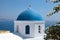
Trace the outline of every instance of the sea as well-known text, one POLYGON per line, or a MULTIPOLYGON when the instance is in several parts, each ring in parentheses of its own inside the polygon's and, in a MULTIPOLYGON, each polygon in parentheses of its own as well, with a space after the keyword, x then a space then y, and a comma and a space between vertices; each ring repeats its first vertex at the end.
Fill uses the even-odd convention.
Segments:
MULTIPOLYGON (((0 30, 8 30, 12 32, 14 32, 14 21, 12 20, 0 20, 0 30)), ((55 21, 45 21, 45 28, 49 27, 50 26, 55 24, 55 21)))

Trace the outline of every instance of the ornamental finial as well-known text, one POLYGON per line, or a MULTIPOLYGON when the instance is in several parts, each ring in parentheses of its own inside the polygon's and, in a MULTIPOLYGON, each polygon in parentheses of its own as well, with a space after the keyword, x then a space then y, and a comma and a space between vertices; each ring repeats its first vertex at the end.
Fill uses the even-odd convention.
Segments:
POLYGON ((31 7, 31 3, 28 8, 29 10, 31 7))

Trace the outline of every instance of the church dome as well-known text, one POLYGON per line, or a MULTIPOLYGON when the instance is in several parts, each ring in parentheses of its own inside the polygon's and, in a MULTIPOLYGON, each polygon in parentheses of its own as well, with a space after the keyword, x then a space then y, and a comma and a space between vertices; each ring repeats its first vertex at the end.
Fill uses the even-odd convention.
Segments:
POLYGON ((24 11, 18 16, 17 20, 21 20, 24 21, 22 20, 27 21, 38 21, 43 20, 41 15, 40 14, 35 12, 30 9, 28 9, 24 11))

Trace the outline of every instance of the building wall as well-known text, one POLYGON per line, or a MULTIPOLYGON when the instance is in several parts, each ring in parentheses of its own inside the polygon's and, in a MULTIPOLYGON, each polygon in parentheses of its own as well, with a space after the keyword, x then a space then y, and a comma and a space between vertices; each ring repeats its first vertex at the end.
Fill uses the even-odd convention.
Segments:
POLYGON ((44 30, 45 24, 44 26, 44 21, 14 21, 14 32, 16 32, 17 28, 17 24, 19 27, 18 28, 19 32, 22 36, 27 38, 28 37, 40 37, 38 36, 42 35, 43 32, 44 34, 44 30), (26 25, 30 25, 30 34, 25 34, 25 27, 26 25), (41 33, 39 33, 38 32, 38 25, 42 26, 41 27, 41 33))
POLYGON ((43 36, 45 33, 44 32, 45 31, 45 23, 37 23, 35 24, 35 35, 34 35, 35 37, 40 37, 43 36), (39 30, 39 26, 40 26, 40 30, 39 30), (39 32, 40 31, 40 32, 39 32))
POLYGON ((34 24, 30 23, 32 22, 27 22, 15 21, 15 26, 14 30, 16 31, 13 32, 16 32, 17 28, 16 30, 17 26, 18 24, 19 26, 19 33, 24 37, 33 37, 34 35, 34 24), (29 25, 30 27, 30 34, 25 34, 25 29, 26 25, 29 25))

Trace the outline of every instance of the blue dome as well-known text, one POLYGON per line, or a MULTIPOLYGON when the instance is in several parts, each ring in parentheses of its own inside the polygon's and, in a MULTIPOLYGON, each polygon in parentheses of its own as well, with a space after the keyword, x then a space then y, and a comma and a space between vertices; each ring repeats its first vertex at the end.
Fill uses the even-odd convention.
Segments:
POLYGON ((41 15, 35 12, 30 9, 28 9, 24 11, 18 16, 17 20, 21 20, 24 21, 22 20, 27 21, 36 21, 40 20, 38 21, 43 20, 41 15))

